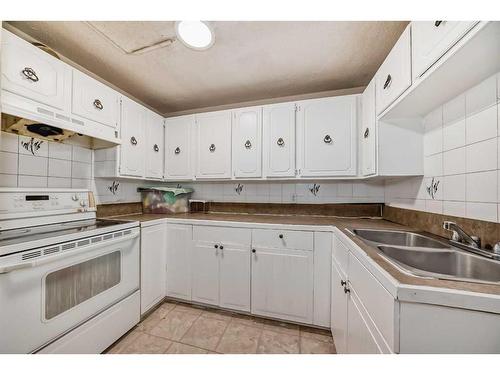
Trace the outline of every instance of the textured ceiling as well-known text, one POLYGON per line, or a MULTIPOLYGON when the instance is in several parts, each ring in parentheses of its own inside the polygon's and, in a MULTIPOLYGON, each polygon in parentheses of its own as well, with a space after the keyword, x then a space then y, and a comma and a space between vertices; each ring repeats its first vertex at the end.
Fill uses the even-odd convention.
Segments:
POLYGON ((61 54, 150 106, 163 114, 207 107, 362 86, 367 84, 390 50, 408 22, 225 22, 211 22, 216 38, 214 46, 207 51, 192 51, 179 42, 138 55, 126 53, 174 37, 174 21, 148 22, 87 22, 11 21, 9 24, 47 45, 61 54))

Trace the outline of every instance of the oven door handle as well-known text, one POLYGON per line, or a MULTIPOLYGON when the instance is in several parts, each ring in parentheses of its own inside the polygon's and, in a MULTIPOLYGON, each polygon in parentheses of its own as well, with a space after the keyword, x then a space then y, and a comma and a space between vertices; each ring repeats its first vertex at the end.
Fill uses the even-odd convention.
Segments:
MULTIPOLYGON (((4 266, 0 266, 0 274, 4 274, 9 273, 13 271, 40 266, 46 264, 62 259, 64 259, 81 253, 81 251, 68 251, 67 253, 51 256, 44 259, 36 260, 29 262, 25 262, 8 265, 4 266)), ((120 237, 121 238, 111 240, 97 244, 95 247, 106 245, 110 245, 133 239, 139 236, 140 232, 138 232, 132 235, 120 237)), ((90 250, 86 246, 85 250, 90 250)))

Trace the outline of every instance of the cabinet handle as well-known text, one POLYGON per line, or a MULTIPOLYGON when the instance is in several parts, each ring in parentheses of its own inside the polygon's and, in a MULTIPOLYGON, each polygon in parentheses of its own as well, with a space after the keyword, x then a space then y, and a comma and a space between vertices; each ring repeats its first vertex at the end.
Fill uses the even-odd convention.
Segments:
POLYGON ((250 141, 251 140, 247 140, 244 145, 246 149, 251 149, 252 145, 250 141))
POLYGON ((390 87, 392 80, 392 78, 390 74, 389 73, 383 86, 383 88, 384 90, 390 87))
POLYGON ((33 82, 38 82, 39 80, 39 79, 36 73, 33 69, 29 67, 25 67, 22 71, 22 74, 29 80, 33 82))
POLYGON ((283 147, 285 143, 283 139, 284 138, 279 137, 281 138, 278 138, 277 143, 278 146, 283 147))
POLYGON ((342 280, 341 280, 340 284, 342 285, 340 286, 345 286, 346 285, 346 281, 342 280))
POLYGON ((218 243, 217 245, 216 243, 214 246, 215 249, 218 249, 219 247, 218 243))
POLYGON ((331 144, 332 142, 332 137, 331 139, 330 135, 326 134, 328 135, 325 135, 324 139, 323 139, 326 144, 331 144))
POLYGON ((155 152, 159 152, 159 146, 156 144, 154 144, 153 148, 155 152))
POLYGON ((223 250, 224 249, 223 245, 220 245, 220 249, 223 250))
POLYGON ((103 106, 102 102, 98 99, 95 99, 93 103, 94 107, 99 110, 103 110, 103 106))
POLYGON ((131 144, 135 146, 138 143, 136 138, 133 136, 132 136, 130 140, 131 144))
POLYGON ((217 149, 216 148, 215 144, 211 144, 209 148, 210 153, 211 152, 213 152, 217 149))
POLYGON ((364 134, 364 138, 368 138, 369 134, 369 129, 368 126, 365 130, 364 134))
POLYGON ((435 27, 439 27, 442 23, 444 21, 435 21, 434 23, 435 27))
POLYGON ((344 292, 345 294, 350 293, 350 289, 345 286, 344 287, 344 292))
POLYGON ((281 239, 283 239, 284 235, 283 237, 283 234, 279 234, 278 238, 279 237, 281 239))
POLYGON ((252 249, 252 251, 251 249, 252 253, 256 253, 256 249, 252 249))
POLYGON ((180 153, 181 151, 182 150, 178 147, 176 147, 175 151, 174 149, 174 154, 176 154, 176 155, 180 153))

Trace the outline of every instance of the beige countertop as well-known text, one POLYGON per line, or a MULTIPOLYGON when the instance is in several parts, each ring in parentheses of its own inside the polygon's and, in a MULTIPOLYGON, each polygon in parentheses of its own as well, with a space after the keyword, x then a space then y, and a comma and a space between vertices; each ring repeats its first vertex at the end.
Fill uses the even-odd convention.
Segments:
MULTIPOLYGON (((500 295, 500 285, 424 278, 410 275, 402 272, 384 259, 376 248, 365 243, 359 238, 350 233, 347 228, 389 229, 412 230, 412 228, 394 223, 380 218, 344 218, 332 216, 300 215, 265 215, 230 213, 196 213, 174 214, 137 214, 114 216, 114 219, 137 221, 141 222, 164 219, 198 220, 203 221, 219 221, 251 223, 285 225, 330 226, 335 226, 360 248, 381 268, 400 284, 407 285, 441 288, 487 294, 500 295)), ((446 241, 445 239, 426 233, 431 237, 446 241)))

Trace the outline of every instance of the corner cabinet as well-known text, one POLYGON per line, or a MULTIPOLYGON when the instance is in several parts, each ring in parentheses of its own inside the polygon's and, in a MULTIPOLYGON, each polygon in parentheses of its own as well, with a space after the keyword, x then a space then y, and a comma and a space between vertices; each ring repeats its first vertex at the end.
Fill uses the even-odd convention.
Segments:
POLYGON ((282 104, 269 105, 263 107, 263 155, 264 175, 268 177, 296 177, 295 149, 296 127, 296 103, 284 103, 282 104))
POLYGON ((146 109, 137 103, 125 97, 122 98, 121 115, 121 126, 122 144, 120 147, 120 159, 119 174, 124 176, 141 177, 145 176, 145 169, 146 139, 145 135, 146 121, 146 109))
POLYGON ((196 115, 196 131, 197 139, 195 152, 197 156, 197 161, 196 178, 202 179, 205 178, 218 179, 231 178, 231 111, 221 111, 219 112, 213 112, 196 115))
POLYGON ((164 148, 163 144, 164 134, 164 121, 163 117, 149 110, 146 115, 146 127, 145 131, 146 135, 146 155, 145 178, 160 180, 163 178, 164 167, 163 169, 164 157, 164 148))
POLYGON ((165 147, 164 175, 166 180, 190 180, 194 178, 194 170, 193 165, 195 159, 193 155, 193 135, 195 131, 195 119, 194 115, 190 115, 172 118, 165 119, 165 132, 164 149, 165 147))
POLYGON ((235 110, 233 112, 232 135, 232 153, 233 175, 236 178, 257 178, 262 176, 262 107, 251 107, 235 110))
POLYGON ((304 177, 329 176, 355 176, 357 171, 356 157, 357 143, 357 117, 359 95, 350 95, 328 98, 323 98, 298 102, 297 120, 298 124, 298 145, 299 175, 304 177))

